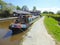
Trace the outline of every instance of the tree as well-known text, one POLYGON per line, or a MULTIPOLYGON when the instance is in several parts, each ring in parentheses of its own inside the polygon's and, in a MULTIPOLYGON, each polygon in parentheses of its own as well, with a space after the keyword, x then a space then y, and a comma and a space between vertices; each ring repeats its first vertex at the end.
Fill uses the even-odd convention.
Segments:
POLYGON ((21 9, 18 5, 16 8, 17 10, 21 10, 21 9))
POLYGON ((47 12, 50 14, 54 14, 54 12, 50 11, 51 12, 47 12))
POLYGON ((0 0, 0 17, 3 13, 2 12, 6 6, 7 3, 3 2, 5 1, 0 0))
POLYGON ((5 1, 0 0, 0 10, 3 10, 6 6, 7 3, 3 2, 5 1))
POLYGON ((7 3, 5 10, 7 10, 11 13, 13 13, 11 12, 17 8, 12 4, 10 2, 8 5, 7 3))
POLYGON ((56 12, 58 13, 56 14, 60 15, 60 10, 56 12))
POLYGON ((43 14, 48 14, 48 11, 44 11, 43 14))
POLYGON ((34 5, 33 10, 34 11, 36 11, 36 7, 34 5))
POLYGON ((3 5, 2 1, 3 0, 0 0, 0 11, 2 8, 2 3, 3 5))
POLYGON ((29 9, 25 4, 22 8, 23 11, 29 11, 29 9))
POLYGON ((10 3, 8 3, 8 4, 1 0, 0 1, 0 16, 3 17, 7 17, 11 14, 13 9, 14 9, 14 6, 10 3))
POLYGON ((4 10, 4 12, 3 10, 0 16, 4 18, 7 17, 11 16, 10 15, 10 12, 8 10, 4 10))

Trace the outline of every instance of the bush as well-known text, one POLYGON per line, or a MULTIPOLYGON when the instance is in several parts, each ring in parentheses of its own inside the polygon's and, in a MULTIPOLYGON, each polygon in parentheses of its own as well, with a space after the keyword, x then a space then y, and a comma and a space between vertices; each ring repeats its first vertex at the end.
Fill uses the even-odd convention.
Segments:
POLYGON ((4 10, 6 11, 2 11, 0 14, 0 17, 4 17, 2 18, 9 17, 10 16, 10 12, 8 10, 4 10))
POLYGON ((57 14, 60 15, 60 11, 57 11, 57 14))

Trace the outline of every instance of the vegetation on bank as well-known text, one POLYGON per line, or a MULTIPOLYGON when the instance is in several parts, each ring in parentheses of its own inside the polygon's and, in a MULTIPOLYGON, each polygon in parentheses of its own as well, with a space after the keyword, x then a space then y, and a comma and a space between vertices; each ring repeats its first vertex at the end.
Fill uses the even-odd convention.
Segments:
POLYGON ((57 22, 54 18, 46 16, 44 20, 44 23, 47 29, 47 30, 49 33, 50 34, 54 37, 56 41, 60 42, 60 26, 58 24, 58 20, 57 22))
POLYGON ((60 17, 60 15, 56 14, 43 14, 43 13, 40 15, 45 16, 49 16, 52 17, 50 16, 55 17, 60 17))

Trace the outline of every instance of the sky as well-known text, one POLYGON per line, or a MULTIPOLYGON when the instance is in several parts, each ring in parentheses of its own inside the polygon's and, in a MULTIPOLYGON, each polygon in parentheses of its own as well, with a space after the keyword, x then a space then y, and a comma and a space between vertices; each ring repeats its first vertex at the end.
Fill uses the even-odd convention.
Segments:
POLYGON ((21 7, 24 5, 28 5, 27 6, 31 11, 33 8, 33 6, 36 6, 37 10, 46 11, 44 10, 56 12, 58 10, 60 10, 60 0, 2 0, 8 3, 12 3, 13 5, 17 6, 17 5, 21 7))

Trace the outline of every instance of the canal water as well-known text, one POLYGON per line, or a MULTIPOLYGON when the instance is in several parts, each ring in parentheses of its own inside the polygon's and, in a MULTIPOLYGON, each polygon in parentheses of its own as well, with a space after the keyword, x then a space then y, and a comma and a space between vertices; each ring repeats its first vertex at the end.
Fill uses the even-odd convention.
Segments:
POLYGON ((26 35, 29 30, 27 30, 24 32, 14 35, 12 35, 12 31, 9 30, 8 27, 13 21, 14 20, 6 20, 4 21, 0 21, 0 45, 22 45, 22 43, 24 40, 24 36, 26 36, 26 35))

